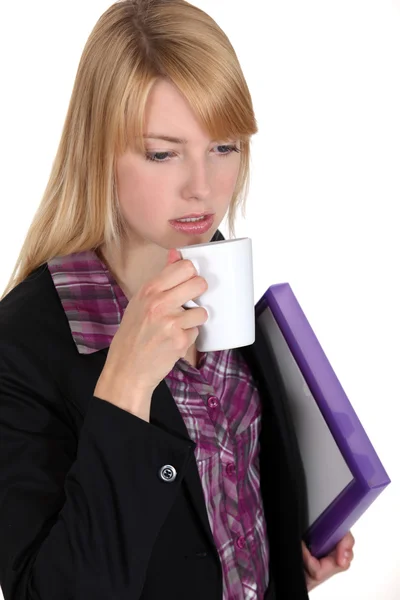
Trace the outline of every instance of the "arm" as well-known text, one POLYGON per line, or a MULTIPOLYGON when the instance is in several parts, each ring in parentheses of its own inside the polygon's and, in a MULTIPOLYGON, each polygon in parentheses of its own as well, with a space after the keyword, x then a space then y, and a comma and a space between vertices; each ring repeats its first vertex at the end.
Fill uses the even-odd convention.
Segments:
POLYGON ((102 599, 134 600, 140 597, 147 564, 156 537, 174 501, 187 464, 193 452, 190 442, 177 438, 124 410, 96 397, 92 397, 78 438, 68 418, 61 392, 40 360, 21 349, 0 347, 0 580, 5 600, 86 600, 90 598, 102 599), (158 471, 163 464, 174 464, 179 475, 174 482, 166 483, 159 478, 158 471))

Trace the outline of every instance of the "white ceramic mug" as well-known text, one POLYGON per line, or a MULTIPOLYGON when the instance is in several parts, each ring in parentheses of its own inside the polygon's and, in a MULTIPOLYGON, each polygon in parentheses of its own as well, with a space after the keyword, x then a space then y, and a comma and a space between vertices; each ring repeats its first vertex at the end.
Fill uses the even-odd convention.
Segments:
POLYGON ((201 352, 216 351, 251 345, 255 340, 255 316, 253 274, 252 243, 250 238, 238 238, 181 247, 177 248, 183 259, 188 259, 192 261, 199 275, 205 278, 209 288, 194 301, 189 301, 182 306, 186 308, 201 306, 208 310, 208 321, 199 327, 199 333, 195 343, 197 350, 201 352))

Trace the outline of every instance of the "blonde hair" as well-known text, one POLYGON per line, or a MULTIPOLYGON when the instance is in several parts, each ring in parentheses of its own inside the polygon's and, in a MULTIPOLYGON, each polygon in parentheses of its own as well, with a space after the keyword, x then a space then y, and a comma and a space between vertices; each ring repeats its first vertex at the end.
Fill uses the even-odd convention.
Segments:
POLYGON ((229 235, 234 236, 234 224, 237 207, 242 204, 242 214, 248 192, 250 157, 250 136, 258 132, 250 94, 236 54, 226 35, 209 15, 184 0, 121 0, 112 5, 99 19, 88 39, 81 57, 59 146, 42 200, 29 229, 4 296, 36 269, 54 257, 97 248, 104 244, 119 243, 124 232, 124 225, 118 206, 115 177, 115 161, 137 137, 137 147, 144 152, 144 113, 150 91, 158 78, 165 78, 178 88, 212 139, 239 139, 241 146, 239 175, 228 213, 229 235))

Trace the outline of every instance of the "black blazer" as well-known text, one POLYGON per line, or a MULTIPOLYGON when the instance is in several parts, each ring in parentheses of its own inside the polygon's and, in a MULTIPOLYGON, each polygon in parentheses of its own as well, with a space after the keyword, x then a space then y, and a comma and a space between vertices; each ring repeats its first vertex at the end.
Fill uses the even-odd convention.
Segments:
MULTIPOLYGON (((222 570, 209 525, 203 493, 194 456, 194 447, 175 402, 164 379, 153 392, 150 423, 92 395, 106 359, 107 350, 85 355, 78 352, 48 268, 45 264, 15 288, 0 304, 0 583, 6 600, 222 600, 222 570), (173 482, 164 482, 159 475, 160 467, 171 464, 179 473, 173 482)), ((262 402, 262 429, 260 437, 260 477, 270 548, 271 593, 266 596, 280 600, 304 600, 308 598, 302 561, 301 540, 306 524, 306 503, 304 473, 283 390, 270 348, 257 327, 255 344, 240 349, 257 383, 262 402)), ((213 240, 224 239, 218 230, 213 240)))

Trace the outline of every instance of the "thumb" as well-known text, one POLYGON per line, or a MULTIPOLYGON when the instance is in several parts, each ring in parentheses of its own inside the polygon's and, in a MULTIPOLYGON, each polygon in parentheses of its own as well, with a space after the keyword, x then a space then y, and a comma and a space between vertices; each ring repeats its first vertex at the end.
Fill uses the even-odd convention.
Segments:
POLYGON ((182 257, 180 253, 177 249, 173 248, 171 249, 169 249, 167 259, 167 264, 171 264, 176 262, 182 259, 182 257))

